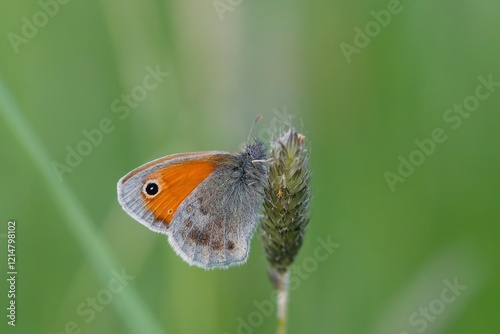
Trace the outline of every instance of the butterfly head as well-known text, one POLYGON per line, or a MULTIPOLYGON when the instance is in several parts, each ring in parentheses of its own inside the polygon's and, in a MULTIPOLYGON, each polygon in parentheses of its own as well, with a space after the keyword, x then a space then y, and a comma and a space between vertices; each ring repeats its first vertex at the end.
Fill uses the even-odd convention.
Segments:
POLYGON ((264 182, 267 173, 266 162, 267 156, 265 147, 262 141, 256 139, 250 143, 245 145, 244 149, 239 153, 239 157, 241 165, 241 170, 242 174, 240 176, 246 185, 255 186, 261 186, 264 182))

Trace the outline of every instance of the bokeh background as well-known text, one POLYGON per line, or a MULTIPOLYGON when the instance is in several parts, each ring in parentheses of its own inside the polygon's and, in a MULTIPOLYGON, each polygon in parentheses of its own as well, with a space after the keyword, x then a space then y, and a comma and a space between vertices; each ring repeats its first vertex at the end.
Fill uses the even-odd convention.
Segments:
POLYGON ((312 220, 296 264, 306 273, 290 296, 289 333, 490 333, 497 328, 500 296, 499 241, 500 194, 499 159, 500 87, 496 87, 455 130, 443 117, 454 104, 473 103, 480 77, 500 82, 500 2, 492 0, 468 1, 371 1, 129 1, 5 1, 0 1, 0 109, 1 185, 0 189, 1 333, 266 333, 275 332, 275 316, 256 307, 270 299, 272 288, 265 273, 267 267, 258 238, 254 237, 248 264, 225 271, 206 271, 186 265, 170 248, 165 237, 151 232, 124 213, 116 201, 116 181, 128 171, 149 160, 171 153, 204 150, 235 150, 240 148, 257 113, 265 115, 253 135, 267 141, 270 133, 284 127, 289 119, 308 139, 313 177, 312 220), (17 327, 7 326, 6 242, 7 220, 17 220, 17 327), (435 128, 442 128, 447 137, 410 175, 390 189, 385 172, 398 173, 399 155, 406 159, 418 148, 414 141, 430 139, 435 128), (64 164, 69 148, 75 149, 85 137, 82 131, 96 129, 104 118, 110 120, 112 128, 71 171, 63 173, 61 182, 53 169, 53 162, 64 164), (128 111, 116 111, 123 93, 139 92, 148 67, 169 73, 128 111), (327 259, 312 266, 319 237, 340 245, 327 259), (105 292, 115 270, 133 276, 121 292, 110 295, 105 292), (385 26, 373 23, 377 14, 389 7, 398 11, 385 26), (107 300, 92 317, 86 302, 99 296, 107 300), (347 57, 340 46, 360 46, 347 57), (371 38, 355 37, 369 25, 371 38))

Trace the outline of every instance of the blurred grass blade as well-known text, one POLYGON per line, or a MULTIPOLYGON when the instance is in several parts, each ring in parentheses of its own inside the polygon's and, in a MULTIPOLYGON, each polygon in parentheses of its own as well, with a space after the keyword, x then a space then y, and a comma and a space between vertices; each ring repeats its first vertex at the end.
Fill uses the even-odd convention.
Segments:
MULTIPOLYGON (((0 112, 5 119, 8 126, 12 128, 13 133, 31 158, 46 182, 48 189, 52 192, 54 199, 70 230, 79 243, 90 263, 97 273, 103 285, 107 285, 111 277, 111 271, 114 269, 120 272, 121 268, 113 258, 110 251, 104 243, 86 211, 72 191, 63 183, 58 181, 51 167, 51 161, 45 149, 30 127, 11 96, 1 77, 0 78, 0 112)), ((115 309, 133 333, 164 333, 160 325, 153 316, 130 284, 124 291, 117 295, 117 299, 122 298, 121 302, 113 302, 115 309)))

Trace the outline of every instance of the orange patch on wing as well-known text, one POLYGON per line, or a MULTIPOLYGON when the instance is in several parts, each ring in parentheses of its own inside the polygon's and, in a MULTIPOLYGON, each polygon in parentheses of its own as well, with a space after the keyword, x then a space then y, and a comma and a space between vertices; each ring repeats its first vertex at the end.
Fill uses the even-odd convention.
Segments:
POLYGON ((133 176, 142 171, 155 165, 171 160, 178 158, 188 157, 190 156, 194 157, 196 156, 203 155, 211 153, 212 152, 196 152, 192 153, 182 153, 170 155, 165 157, 154 160, 143 165, 135 169, 123 178, 122 183, 124 183, 133 176))
POLYGON ((155 180, 159 186, 159 190, 157 194, 153 196, 147 196, 143 191, 142 194, 147 210, 153 213, 154 217, 158 220, 163 221, 165 225, 169 225, 179 206, 194 189, 213 172, 216 167, 216 157, 209 157, 198 160, 191 160, 175 163, 155 172, 150 174, 145 181, 145 185, 150 180, 155 180))

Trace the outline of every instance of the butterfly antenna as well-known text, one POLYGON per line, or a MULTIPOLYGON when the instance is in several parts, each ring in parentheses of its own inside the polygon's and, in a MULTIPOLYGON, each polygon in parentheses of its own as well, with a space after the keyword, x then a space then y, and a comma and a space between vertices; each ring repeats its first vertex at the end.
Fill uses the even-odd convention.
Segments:
POLYGON ((257 122, 263 118, 263 115, 261 114, 259 114, 254 121, 250 129, 247 139, 247 143, 251 142, 250 141, 250 138, 254 128, 257 122))

